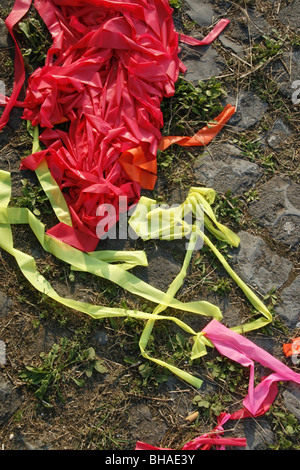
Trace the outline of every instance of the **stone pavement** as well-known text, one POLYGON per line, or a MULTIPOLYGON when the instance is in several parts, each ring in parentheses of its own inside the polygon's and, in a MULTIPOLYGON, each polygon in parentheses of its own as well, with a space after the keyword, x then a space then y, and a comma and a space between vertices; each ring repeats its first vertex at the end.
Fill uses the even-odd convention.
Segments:
MULTIPOLYGON (((299 183, 294 181, 288 173, 275 173, 266 180, 263 167, 245 156, 241 149, 229 142, 213 143, 197 160, 194 166, 195 179, 197 183, 214 188, 217 192, 225 194, 229 190, 233 196, 242 196, 250 189, 258 192, 258 197, 249 206, 249 213, 259 228, 266 230, 275 243, 271 250, 262 237, 243 232, 239 233, 242 245, 233 253, 233 260, 237 270, 243 279, 264 295, 273 288, 279 289, 282 301, 276 310, 289 327, 295 328, 300 319, 300 290, 296 288, 299 284, 299 259, 292 256, 298 254, 300 237, 300 212, 299 183), (281 256, 275 252, 283 247, 288 257, 281 256)), ((201 27, 211 25, 220 15, 220 8, 225 7, 222 14, 232 20, 233 25, 228 33, 225 29, 220 39, 222 46, 240 57, 247 57, 247 52, 263 35, 267 35, 274 27, 259 9, 254 6, 246 11, 241 8, 241 22, 237 17, 231 18, 226 12, 230 12, 231 2, 186 0, 187 14, 191 20, 201 27)), ((258 129, 259 140, 263 146, 276 153, 276 159, 280 160, 281 154, 290 143, 291 159, 294 154, 299 170, 299 136, 293 133, 288 123, 284 123, 280 116, 273 119, 266 132, 262 133, 258 127, 270 110, 269 104, 252 91, 242 90, 235 93, 231 89, 227 101, 237 105, 237 112, 230 121, 230 127, 238 133, 248 130, 258 129)), ((201 80, 220 75, 221 82, 226 70, 226 62, 214 44, 202 50, 185 54, 183 62, 188 66, 187 78, 196 83, 201 80)), ((271 64, 267 64, 265 72, 270 74, 282 93, 292 100, 293 82, 300 79, 299 59, 299 49, 289 53, 289 71, 285 67, 286 52, 271 64)), ((281 2, 273 0, 274 20, 299 32, 300 20, 300 2, 295 0, 282 7, 281 2)))
MULTIPOLYGON (((214 188, 220 194, 230 193, 235 197, 243 197, 250 191, 258 196, 248 203, 248 213, 256 227, 255 234, 244 230, 238 232, 241 242, 239 248, 231 250, 231 265, 242 279, 263 297, 274 291, 279 299, 274 308, 275 313, 290 331, 292 337, 299 336, 300 318, 300 284, 299 261, 300 221, 300 184, 292 172, 281 170, 272 172, 266 177, 265 167, 240 148, 234 139, 225 142, 222 138, 220 142, 214 142, 197 158, 193 169, 196 184, 214 188)), ((213 45, 199 50, 195 48, 183 48, 183 61, 187 68, 186 78, 196 84, 201 80, 217 77, 224 83, 228 74, 228 64, 226 60, 231 54, 240 62, 249 60, 249 52, 264 36, 272 33, 274 27, 287 26, 293 31, 299 32, 300 20, 300 4, 298 0, 283 3, 279 1, 268 2, 273 9, 272 15, 266 15, 259 7, 259 2, 245 2, 251 4, 247 10, 240 8, 240 16, 230 16, 231 2, 214 1, 186 0, 187 16, 200 27, 206 27, 222 16, 231 19, 231 25, 213 45), (229 55, 221 54, 225 49, 229 55)), ((300 160, 299 147, 299 135, 280 114, 274 115, 269 103, 256 92, 241 87, 237 80, 236 87, 229 88, 226 102, 237 105, 237 110, 229 124, 233 136, 243 133, 256 133, 263 152, 272 154, 278 162, 288 152, 290 158, 295 160, 298 173, 300 160)), ((297 79, 300 89, 300 73, 299 48, 288 52, 284 51, 264 66, 263 71, 275 84, 282 96, 292 101, 297 79)), ((272 429, 263 421, 259 430, 253 422, 244 425, 249 449, 259 449, 272 442, 272 429)), ((300 387, 290 385, 283 394, 284 406, 300 420, 300 387)), ((272 353, 280 350, 267 339, 259 345, 272 353)), ((238 315, 234 306, 228 306, 223 310, 225 318, 230 311, 238 315)), ((258 343, 260 339, 252 338, 258 343)))
MULTIPOLYGON (((250 216, 257 225, 259 235, 241 230, 239 234, 241 241, 239 248, 232 250, 232 265, 241 278, 263 296, 274 289, 281 300, 275 305, 275 312, 291 332, 291 336, 299 336, 300 318, 300 284, 299 261, 300 221, 300 186, 287 171, 275 172, 266 179, 263 167, 245 156, 241 149, 229 142, 212 144, 197 160, 194 166, 195 180, 224 194, 230 190, 233 196, 243 196, 250 189, 257 192, 258 196, 248 207, 250 216)), ((260 130, 260 124, 270 111, 270 105, 251 90, 236 90, 227 101, 237 105, 237 112, 230 122, 230 126, 240 132, 256 129, 263 148, 276 155, 276 159, 280 161, 282 154, 290 147, 290 158, 294 158, 299 172, 299 137, 290 127, 289 123, 283 121, 280 115, 268 120, 268 130, 260 130)), ((293 31, 299 32, 300 20, 300 4, 298 0, 286 2, 284 7, 280 1, 272 0, 273 11, 274 24, 255 6, 246 11, 241 9, 241 22, 234 16, 230 32, 225 31, 220 38, 221 45, 242 60, 247 60, 247 51, 257 43, 262 36, 270 33, 275 25, 286 25, 293 31)), ((291 101, 296 79, 300 80, 299 48, 289 52, 285 52, 265 66, 264 71, 275 82, 283 96, 291 101)), ((202 52, 187 53, 184 62, 188 68, 187 77, 195 83, 213 76, 220 76, 221 82, 226 74, 226 63, 215 44, 202 52)), ((209 25, 220 15, 220 5, 226 6, 224 11, 230 11, 230 2, 186 0, 188 7, 187 15, 201 27, 209 25)), ((284 406, 300 420, 300 393, 299 386, 290 386, 283 394, 284 406)), ((260 448, 260 438, 272 441, 272 432, 269 428, 262 433, 264 437, 260 436, 254 424, 254 429, 247 428, 251 436, 247 447, 251 449, 260 448)))

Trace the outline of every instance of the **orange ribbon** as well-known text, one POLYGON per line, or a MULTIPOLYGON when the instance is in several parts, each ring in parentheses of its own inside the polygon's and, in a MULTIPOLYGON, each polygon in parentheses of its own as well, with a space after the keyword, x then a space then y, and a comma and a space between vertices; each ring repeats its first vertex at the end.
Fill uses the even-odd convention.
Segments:
MULTIPOLYGON (((122 153, 119 159, 120 164, 132 181, 138 182, 142 188, 152 190, 155 185, 157 177, 157 164, 156 159, 147 160, 143 150, 140 146, 122 153)), ((158 150, 163 151, 173 144, 189 147, 194 146, 207 146, 212 140, 222 129, 235 112, 235 107, 229 104, 227 104, 222 112, 216 117, 214 121, 204 127, 191 137, 171 136, 162 137, 158 145, 158 150)))
POLYGON ((284 353, 286 356, 287 357, 294 355, 300 354, 300 337, 297 337, 292 340, 292 343, 283 344, 283 349, 284 353))

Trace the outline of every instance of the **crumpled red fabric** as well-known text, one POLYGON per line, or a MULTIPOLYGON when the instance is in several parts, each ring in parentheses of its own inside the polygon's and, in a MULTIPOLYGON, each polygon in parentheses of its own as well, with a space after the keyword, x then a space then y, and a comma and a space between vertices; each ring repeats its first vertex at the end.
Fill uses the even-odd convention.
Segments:
MULTIPOLYGON (((48 51, 45 66, 36 70, 29 78, 22 117, 41 129, 40 141, 46 149, 36 155, 32 155, 23 160, 21 167, 34 170, 41 159, 46 159, 50 172, 63 192, 71 213, 73 228, 60 223, 47 233, 86 251, 93 251, 108 227, 99 225, 103 215, 97 216, 97 210, 105 204, 111 204, 116 210, 117 222, 119 196, 127 197, 129 207, 139 201, 141 188, 153 190, 157 176, 156 154, 161 140, 160 129, 164 126, 161 108, 162 98, 173 96, 179 72, 186 70, 179 58, 179 36, 174 27, 172 12, 168 0, 129 0, 125 1, 95 0, 35 0, 34 4, 52 36, 52 45, 48 51)), ((203 41, 199 41, 182 35, 182 41, 194 45, 209 45, 227 25, 229 21, 222 19, 203 41)), ((14 18, 17 22, 30 6, 32 0, 17 0, 7 23, 10 27, 11 35, 14 18)), ((13 99, 17 106, 17 89, 13 99)), ((18 85, 24 79, 23 74, 18 80, 18 85)), ((12 106, 12 99, 7 105, 12 106)))

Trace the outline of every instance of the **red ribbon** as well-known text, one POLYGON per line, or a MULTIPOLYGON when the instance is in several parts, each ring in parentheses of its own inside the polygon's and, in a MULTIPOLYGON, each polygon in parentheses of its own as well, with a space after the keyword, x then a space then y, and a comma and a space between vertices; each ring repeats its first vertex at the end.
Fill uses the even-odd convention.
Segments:
POLYGON ((12 11, 5 21, 6 26, 10 34, 14 41, 15 45, 15 60, 14 64, 15 68, 15 79, 12 94, 10 98, 8 99, 4 110, 0 119, 0 131, 8 123, 11 110, 17 103, 18 98, 25 80, 25 71, 23 59, 20 49, 14 34, 13 29, 18 22, 23 18, 29 10, 31 5, 32 0, 17 0, 12 11))

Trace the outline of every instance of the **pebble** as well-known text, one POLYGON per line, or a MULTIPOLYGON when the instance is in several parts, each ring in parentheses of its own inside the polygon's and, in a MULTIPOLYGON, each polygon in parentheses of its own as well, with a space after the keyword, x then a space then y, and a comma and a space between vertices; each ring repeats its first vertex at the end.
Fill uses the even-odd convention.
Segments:
POLYGON ((255 94, 251 91, 243 91, 235 98, 230 98, 226 100, 235 106, 236 103, 236 112, 230 120, 230 126, 236 126, 240 131, 250 129, 255 125, 259 123, 265 114, 268 108, 268 104, 263 101, 255 94))
POLYGON ((281 150, 286 139, 290 137, 292 133, 289 127, 283 122, 281 118, 280 118, 275 121, 271 130, 268 134, 267 138, 267 142, 270 147, 274 150, 281 150))
POLYGON ((241 195, 250 189, 261 177, 263 172, 257 164, 250 162, 241 158, 242 152, 235 146, 227 144, 221 145, 211 145, 208 151, 205 151, 203 155, 199 157, 194 165, 194 173, 197 184, 204 185, 212 188, 219 193, 226 193, 230 190, 232 195, 241 195))
POLYGON ((0 340, 0 367, 2 364, 2 366, 6 364, 6 345, 4 341, 0 340))
POLYGON ((211 25, 213 20, 214 15, 214 11, 212 6, 209 1, 194 0, 186 0, 186 4, 188 8, 187 12, 186 12, 190 19, 202 27, 211 25))
POLYGON ((266 228, 274 239, 294 249, 299 245, 300 237, 300 202, 299 197, 300 185, 285 177, 279 176, 275 176, 268 181, 259 189, 259 199, 255 201, 250 205, 249 210, 251 217, 260 225, 266 228))
POLYGON ((270 249, 262 238, 251 234, 245 231, 238 232, 240 239, 240 246, 230 251, 232 257, 231 261, 237 273, 244 281, 264 295, 268 294, 273 288, 278 289, 284 285, 288 278, 293 266, 292 262, 274 252, 270 249))
POLYGON ((297 327, 297 325, 300 319, 300 276, 297 276, 293 282, 287 287, 283 290, 280 296, 280 302, 275 308, 276 313, 281 317, 288 327, 292 329, 297 327))

